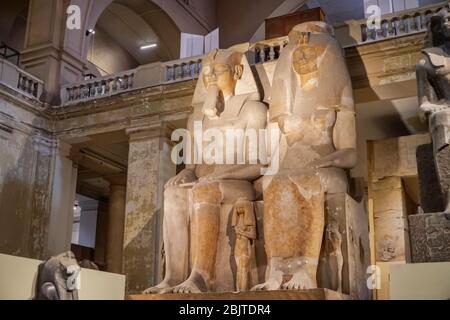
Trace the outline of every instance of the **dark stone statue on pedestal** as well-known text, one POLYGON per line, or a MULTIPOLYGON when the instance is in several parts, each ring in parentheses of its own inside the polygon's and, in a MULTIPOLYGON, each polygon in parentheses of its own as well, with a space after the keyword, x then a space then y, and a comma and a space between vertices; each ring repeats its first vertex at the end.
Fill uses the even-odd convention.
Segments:
POLYGON ((432 149, 435 170, 422 167, 419 158, 419 174, 421 182, 421 201, 425 214, 410 215, 409 219, 413 262, 427 262, 450 261, 450 21, 450 14, 448 8, 445 8, 432 17, 429 23, 426 47, 423 51, 424 56, 417 66, 417 77, 421 119, 428 121, 433 144, 432 149), (426 181, 433 181, 426 176, 436 174, 438 184, 437 188, 425 186, 426 181), (439 198, 429 192, 434 189, 442 194, 439 198), (441 212, 429 212, 430 208, 439 208, 441 212))
POLYGON ((36 300, 78 300, 77 279, 81 269, 77 262, 75 255, 71 252, 67 252, 51 258, 44 262, 39 266, 38 275, 36 286, 36 300))

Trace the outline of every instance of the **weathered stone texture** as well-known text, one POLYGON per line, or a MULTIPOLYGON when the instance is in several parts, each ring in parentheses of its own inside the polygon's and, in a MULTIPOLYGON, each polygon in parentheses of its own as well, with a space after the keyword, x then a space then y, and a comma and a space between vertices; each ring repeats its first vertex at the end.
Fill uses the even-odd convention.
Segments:
POLYGON ((45 124, 45 119, 36 116, 30 112, 20 109, 9 101, 0 97, 0 231, 0 252, 8 254, 40 259, 45 259, 51 201, 51 185, 53 174, 54 154, 52 137, 35 128, 45 124), (21 118, 20 122, 16 117, 21 118), (30 127, 27 123, 33 124, 30 127))
POLYGON ((433 262, 443 262, 450 261, 450 214, 440 213, 433 213, 429 214, 419 214, 409 216, 409 223, 411 240, 412 262, 416 263, 433 262))
POLYGON ((166 164, 171 164, 169 152, 166 144, 162 143, 162 137, 158 135, 135 139, 131 139, 130 144, 127 185, 127 195, 124 239, 123 270, 127 277, 127 292, 134 293, 140 292, 156 283, 158 273, 158 261, 161 221, 163 186, 166 180, 176 172, 173 165, 165 169, 166 164))
POLYGON ((433 144, 425 144, 417 147, 417 162, 420 191, 420 201, 421 207, 425 213, 443 212, 444 208, 444 198, 439 184, 433 152, 433 144))

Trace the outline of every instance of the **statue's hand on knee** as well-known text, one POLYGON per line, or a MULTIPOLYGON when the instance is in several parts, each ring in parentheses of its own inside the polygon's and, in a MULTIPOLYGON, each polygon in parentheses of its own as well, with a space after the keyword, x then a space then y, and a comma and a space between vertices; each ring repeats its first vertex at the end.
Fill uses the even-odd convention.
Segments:
POLYGON ((196 181, 197 179, 193 170, 189 169, 183 169, 179 174, 172 178, 166 183, 165 188, 178 186, 182 184, 191 183, 196 181))
POLYGON ((439 103, 423 102, 419 109, 420 118, 424 121, 430 116, 435 113, 446 109, 450 107, 447 104, 443 103, 439 103))

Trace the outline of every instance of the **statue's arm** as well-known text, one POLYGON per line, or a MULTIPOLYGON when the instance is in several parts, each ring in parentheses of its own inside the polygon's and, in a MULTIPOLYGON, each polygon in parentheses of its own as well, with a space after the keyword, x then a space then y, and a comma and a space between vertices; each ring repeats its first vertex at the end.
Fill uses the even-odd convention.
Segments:
POLYGON ((430 67, 429 62, 427 56, 420 60, 420 61, 416 67, 416 74, 418 89, 419 105, 421 106, 426 103, 430 103, 437 102, 437 98, 434 89, 429 80, 428 74, 428 70, 430 67))
POLYGON ((356 139, 356 125, 354 107, 354 103, 351 86, 349 85, 343 90, 340 107, 336 115, 336 121, 333 130, 333 141, 336 151, 333 153, 321 159, 318 167, 324 168, 325 167, 334 167, 346 169, 353 168, 357 164, 356 139))
POLYGON ((446 104, 442 104, 430 80, 431 73, 435 75, 432 76, 438 77, 439 75, 435 74, 430 62, 428 57, 425 54, 425 58, 421 59, 416 68, 416 76, 418 89, 419 105, 419 116, 424 122, 428 116, 438 111, 448 107, 446 104))
POLYGON ((183 150, 183 152, 188 153, 191 157, 186 159, 185 168, 175 176, 168 180, 169 181, 165 184, 165 188, 177 186, 181 184, 191 183, 197 180, 195 173, 194 154, 195 151, 194 136, 193 118, 191 117, 188 121, 187 130, 188 128, 190 142, 187 147, 191 150, 183 150))

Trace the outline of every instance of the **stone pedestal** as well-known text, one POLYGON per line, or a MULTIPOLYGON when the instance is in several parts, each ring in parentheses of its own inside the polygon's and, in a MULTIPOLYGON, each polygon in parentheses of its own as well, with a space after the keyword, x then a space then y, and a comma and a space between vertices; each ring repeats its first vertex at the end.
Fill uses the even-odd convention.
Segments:
POLYGON ((424 213, 442 212, 445 207, 445 201, 439 184, 438 175, 436 168, 432 144, 425 144, 417 147, 417 162, 419 182, 420 192, 420 205, 424 213))
POLYGON ((329 229, 330 226, 334 225, 339 233, 341 238, 340 247, 340 253, 342 256, 341 284, 338 283, 338 266, 336 263, 336 256, 337 252, 331 252, 326 249, 336 246, 331 239, 327 235, 327 231, 324 232, 324 239, 322 243, 322 250, 318 270, 318 285, 323 288, 327 288, 338 291, 341 287, 342 292, 350 295, 353 299, 364 300, 370 299, 371 294, 366 284, 367 276, 366 271, 370 264, 370 247, 368 229, 368 215, 364 205, 364 200, 359 203, 347 194, 343 193, 327 195, 325 206, 326 221, 325 230, 329 229))
POLYGON ((313 290, 290 291, 286 290, 274 291, 244 292, 236 293, 231 292, 215 293, 185 294, 170 294, 134 295, 128 296, 128 300, 156 301, 161 300, 251 300, 255 301, 264 300, 350 300, 349 296, 327 289, 311 289, 313 290))
POLYGON ((432 262, 443 262, 450 261, 450 214, 440 213, 433 213, 429 214, 419 214, 409 216, 409 223, 411 244, 412 263, 432 262))

